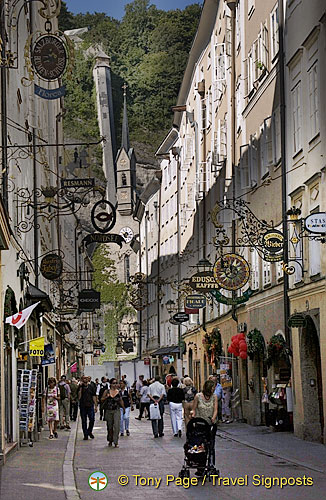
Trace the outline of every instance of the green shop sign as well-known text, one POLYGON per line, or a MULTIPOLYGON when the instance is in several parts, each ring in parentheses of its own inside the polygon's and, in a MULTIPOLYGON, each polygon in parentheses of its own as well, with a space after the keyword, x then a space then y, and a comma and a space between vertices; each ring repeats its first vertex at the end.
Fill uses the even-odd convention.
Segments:
POLYGON ((239 297, 233 298, 227 297, 222 294, 217 290, 211 290, 210 293, 215 299, 218 302, 227 305, 236 305, 241 304, 248 301, 252 294, 253 294, 253 290, 249 289, 245 292, 239 297))

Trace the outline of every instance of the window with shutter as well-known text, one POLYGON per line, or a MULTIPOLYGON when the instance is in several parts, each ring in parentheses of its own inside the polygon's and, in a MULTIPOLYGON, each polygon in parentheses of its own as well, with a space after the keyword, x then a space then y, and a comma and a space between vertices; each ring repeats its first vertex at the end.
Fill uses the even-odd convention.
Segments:
POLYGON ((238 2, 236 8, 236 49, 239 50, 241 42, 241 36, 240 19, 241 12, 240 7, 240 2, 238 2))
POLYGON ((225 159, 227 156, 227 115, 225 115, 225 119, 220 123, 220 159, 225 159))
POLYGON ((251 253, 251 286, 252 290, 258 290, 259 288, 259 258, 258 253, 256 249, 254 249, 251 253))
POLYGON ((294 154, 298 153, 302 147, 302 115, 301 92, 301 81, 292 89, 291 95, 292 93, 292 116, 293 138, 293 146, 294 154))
POLYGON ((195 184, 193 183, 187 183, 187 206, 191 211, 194 209, 195 205, 195 184))
POLYGON ((260 126, 259 147, 259 156, 260 170, 260 174, 261 178, 265 177, 265 176, 269 171, 268 167, 266 169, 265 158, 265 154, 264 133, 264 123, 260 126))
POLYGON ((240 167, 241 185, 241 189, 245 189, 250 187, 250 182, 249 161, 249 146, 248 144, 240 147, 240 167))
POLYGON ((263 261, 263 286, 267 286, 267 285, 271 284, 271 263, 269 262, 263 261))
POLYGON ((225 17, 225 48, 226 54, 227 56, 231 56, 232 46, 232 24, 231 17, 227 15, 225 17))
POLYGON ((248 0, 248 17, 252 17, 251 16, 253 13, 255 9, 255 0, 248 0))
POLYGON ((270 19, 271 42, 271 57, 272 61, 278 53, 279 49, 279 26, 278 9, 278 5, 276 5, 271 14, 270 19))
POLYGON ((273 164, 273 142, 272 121, 272 117, 267 117, 264 121, 264 168, 266 169, 273 164))
POLYGON ((316 136, 319 131, 319 115, 318 82, 317 61, 308 72, 309 86, 309 98, 310 120, 310 135, 311 139, 316 136))
POLYGON ((258 145, 257 136, 258 135, 254 134, 250 136, 249 161, 249 165, 250 173, 249 172, 250 180, 250 187, 254 187, 257 183, 258 179, 258 145))
POLYGON ((206 98, 203 98, 201 101, 201 129, 203 133, 206 130, 207 126, 207 103, 206 98))
POLYGON ((236 129, 238 133, 241 128, 242 114, 242 103, 241 86, 240 79, 239 79, 236 86, 236 129))

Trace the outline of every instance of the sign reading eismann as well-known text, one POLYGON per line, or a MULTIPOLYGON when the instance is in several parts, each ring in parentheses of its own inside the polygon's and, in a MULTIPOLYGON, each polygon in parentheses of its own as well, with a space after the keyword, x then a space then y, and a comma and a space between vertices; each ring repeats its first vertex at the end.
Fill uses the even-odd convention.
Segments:
POLYGON ((282 261, 283 257, 284 237, 281 232, 275 229, 273 229, 266 232, 263 236, 264 260, 272 262, 282 261))
POLYGON ((64 188, 77 188, 81 187, 82 188, 93 187, 95 183, 95 179, 93 178, 87 178, 83 179, 62 179, 61 182, 61 187, 64 188))
POLYGON ((203 292, 208 291, 214 289, 218 289, 219 287, 211 271, 203 271, 197 273, 190 278, 189 283, 190 287, 196 290, 203 292))

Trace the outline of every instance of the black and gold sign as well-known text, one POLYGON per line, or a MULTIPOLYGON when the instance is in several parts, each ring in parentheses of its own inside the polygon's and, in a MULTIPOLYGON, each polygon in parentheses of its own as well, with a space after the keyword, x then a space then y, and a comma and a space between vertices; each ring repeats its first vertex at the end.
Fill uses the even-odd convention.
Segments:
POLYGON ((40 267, 40 272, 45 278, 49 280, 53 280, 57 279, 61 276, 63 268, 63 264, 62 259, 59 255, 55 254, 49 254, 44 256, 41 262, 40 267))
POLYGON ((114 226, 116 222, 116 214, 115 207, 109 201, 105 200, 100 201, 96 202, 92 209, 91 214, 91 221, 93 226, 98 232, 103 233, 108 233, 114 226))
POLYGON ((213 290, 218 288, 218 285, 216 281, 212 272, 210 271, 202 271, 204 272, 199 272, 192 276, 189 281, 189 286, 193 289, 204 293, 207 291, 213 290))
POLYGON ((268 261, 273 262, 281 261, 283 258, 284 238, 283 234, 279 231, 274 229, 266 232, 263 236, 264 260, 268 261))
POLYGON ((40 78, 49 81, 55 80, 61 77, 66 70, 67 62, 67 51, 64 42, 58 37, 52 34, 46 34, 37 39, 32 50, 32 63, 34 69, 40 78))
POLYGON ((237 290, 241 288, 248 282, 250 275, 250 270, 249 266, 247 262, 241 255, 235 254, 226 254, 219 258, 216 262, 213 269, 215 279, 220 287, 227 290, 233 291, 237 290))

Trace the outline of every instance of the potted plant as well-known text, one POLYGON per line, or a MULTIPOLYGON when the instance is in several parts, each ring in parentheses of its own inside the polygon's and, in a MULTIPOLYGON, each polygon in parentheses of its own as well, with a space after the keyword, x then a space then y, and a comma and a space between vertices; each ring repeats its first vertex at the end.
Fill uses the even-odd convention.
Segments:
POLYGON ((220 331, 218 328, 214 328, 210 334, 208 333, 205 334, 202 342, 206 352, 206 356, 210 364, 215 364, 217 367, 217 359, 221 356, 222 352, 222 340, 220 331))
POLYGON ((282 359, 290 365, 290 356, 292 356, 291 351, 286 342, 284 338, 281 334, 274 334, 271 338, 267 345, 267 366, 270 367, 276 361, 282 359))
POLYGON ((255 329, 250 331, 247 335, 247 352, 248 356, 252 361, 256 355, 262 358, 264 357, 265 349, 265 343, 264 338, 260 331, 259 330, 255 328, 255 329))

